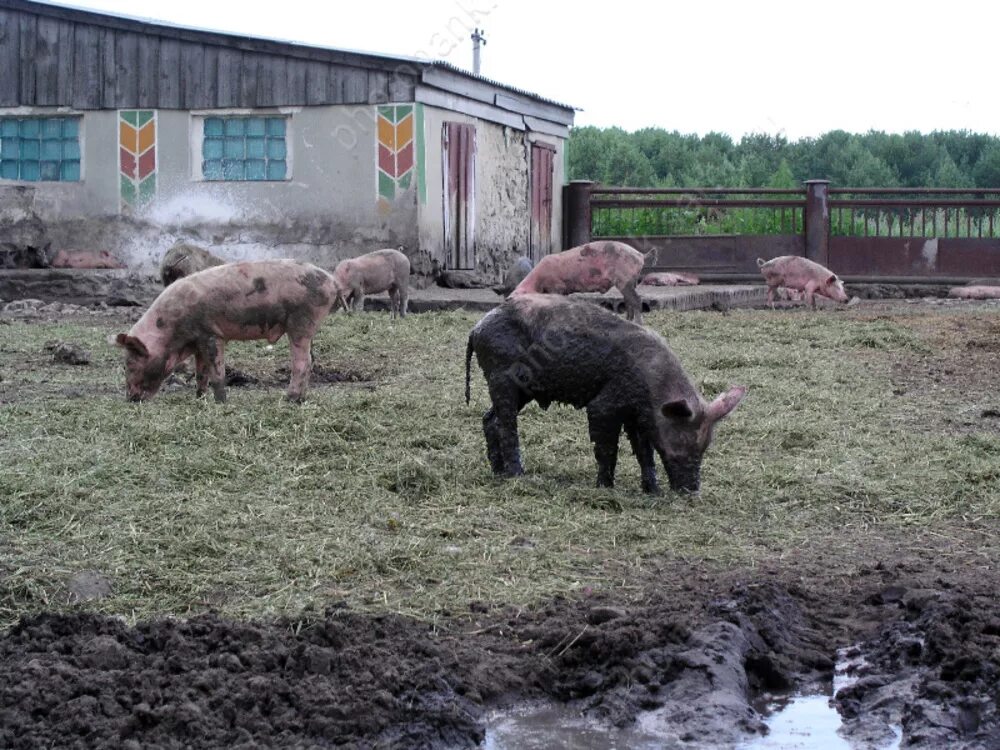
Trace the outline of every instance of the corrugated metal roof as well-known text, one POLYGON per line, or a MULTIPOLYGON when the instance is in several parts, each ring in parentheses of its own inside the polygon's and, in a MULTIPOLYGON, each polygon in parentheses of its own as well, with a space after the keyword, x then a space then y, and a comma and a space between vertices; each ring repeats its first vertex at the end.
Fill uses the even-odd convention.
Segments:
MULTIPOLYGON (((430 66, 443 68, 480 81, 485 83, 523 96, 528 97, 540 102, 577 111, 583 111, 578 108, 572 106, 558 101, 543 97, 535 93, 509 85, 481 75, 477 75, 471 72, 456 66, 443 60, 430 61, 430 66)), ((428 61, 422 61, 426 64, 428 61)))

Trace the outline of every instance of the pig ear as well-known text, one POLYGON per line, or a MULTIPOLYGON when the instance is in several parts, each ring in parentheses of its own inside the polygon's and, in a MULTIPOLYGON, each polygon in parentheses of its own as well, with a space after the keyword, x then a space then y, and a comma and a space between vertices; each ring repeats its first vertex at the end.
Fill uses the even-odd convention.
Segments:
POLYGON ((826 283, 830 285, 836 284, 838 280, 836 274, 831 274, 826 283))
POLYGON ((661 408, 661 413, 666 417, 670 419, 683 420, 689 420, 694 414, 688 402, 683 399, 677 400, 665 403, 661 408))
POLYGON ((141 340, 133 336, 123 333, 119 333, 115 340, 117 345, 124 348, 137 355, 145 357, 149 356, 148 350, 141 340))
POLYGON ((718 421, 726 416, 741 403, 747 392, 746 386, 734 386, 711 402, 706 409, 706 418, 710 423, 718 421))

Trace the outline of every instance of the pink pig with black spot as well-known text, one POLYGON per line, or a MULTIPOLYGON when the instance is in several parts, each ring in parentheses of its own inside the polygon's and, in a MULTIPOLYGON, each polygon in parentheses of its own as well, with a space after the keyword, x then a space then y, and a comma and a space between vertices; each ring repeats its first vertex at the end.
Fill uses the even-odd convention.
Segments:
POLYGON ((165 288, 135 325, 126 333, 118 334, 114 342, 126 351, 126 393, 129 401, 142 401, 152 397, 176 366, 191 356, 195 356, 197 392, 200 397, 211 384, 216 401, 226 401, 224 351, 226 341, 264 339, 273 344, 287 333, 291 355, 291 376, 287 395, 290 401, 301 402, 304 398, 312 368, 311 340, 336 301, 337 289, 331 274, 311 264, 286 259, 235 263, 217 266, 183 277, 165 288))
POLYGON ((781 287, 802 292, 806 302, 816 309, 815 295, 819 295, 838 302, 847 303, 848 299, 843 283, 834 273, 820 264, 800 256, 785 255, 777 257, 765 262, 761 257, 756 260, 768 287, 767 300, 773 307, 776 290, 781 287))

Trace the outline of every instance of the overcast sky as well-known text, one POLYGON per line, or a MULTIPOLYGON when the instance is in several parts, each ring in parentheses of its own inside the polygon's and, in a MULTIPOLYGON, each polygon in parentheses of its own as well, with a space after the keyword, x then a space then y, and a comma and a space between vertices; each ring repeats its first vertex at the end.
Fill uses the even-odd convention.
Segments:
POLYGON ((749 132, 780 134, 793 141, 839 128, 851 132, 959 129, 1000 135, 997 46, 1000 5, 962 0, 931 4, 885 0, 809 2, 786 0, 671 2, 612 1, 591 4, 537 0, 282 0, 268 3, 249 0, 81 0, 62 4, 183 25, 332 47, 443 60, 471 70, 472 28, 485 29, 486 45, 482 51, 482 75, 578 108, 576 125, 619 126, 630 131, 649 126, 689 133, 725 132, 737 139, 749 132))

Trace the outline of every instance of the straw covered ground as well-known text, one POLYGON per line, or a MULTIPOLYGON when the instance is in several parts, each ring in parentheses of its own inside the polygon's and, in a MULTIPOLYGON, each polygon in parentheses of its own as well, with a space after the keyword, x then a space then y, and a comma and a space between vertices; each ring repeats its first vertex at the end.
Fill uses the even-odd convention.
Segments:
POLYGON ((464 403, 464 350, 474 313, 425 313, 394 322, 384 313, 331 316, 314 342, 314 384, 301 407, 283 401, 289 355, 285 342, 229 344, 229 402, 195 399, 189 373, 179 372, 156 398, 139 406, 124 401, 121 354, 105 340, 130 325, 130 312, 0 317, 0 706, 0 744, 318 745, 462 747, 483 741, 487 708, 527 697, 577 701, 587 715, 624 727, 641 711, 664 707, 686 669, 682 657, 713 623, 729 622, 748 642, 736 661, 749 714, 723 721, 733 737, 764 730, 750 703, 757 694, 830 678, 834 647, 864 642, 880 683, 842 701, 844 717, 873 717, 857 735, 899 722, 912 746, 946 739, 973 747, 999 737, 995 690, 1000 670, 997 519, 1000 513, 1000 306, 936 301, 865 302, 851 309, 651 313, 645 323, 664 335, 707 397, 742 382, 750 395, 719 427, 704 465, 700 496, 641 495, 637 467, 623 446, 616 489, 594 489, 595 467, 582 411, 528 406, 520 421, 526 476, 496 481, 486 462, 480 417, 489 400, 474 363, 471 406, 464 403), (868 706, 908 668, 913 677, 882 713, 868 706), (89 355, 89 364, 69 364, 74 346, 89 355))

